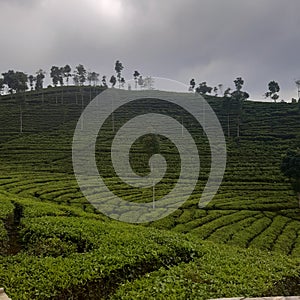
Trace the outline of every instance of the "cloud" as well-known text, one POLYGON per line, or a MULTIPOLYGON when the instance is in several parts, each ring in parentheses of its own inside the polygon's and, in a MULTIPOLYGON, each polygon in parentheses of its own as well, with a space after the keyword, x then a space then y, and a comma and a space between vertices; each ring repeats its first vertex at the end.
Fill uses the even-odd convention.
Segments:
POLYGON ((5 29, 2 35, 0 71, 5 71, 10 68, 21 69, 31 73, 40 68, 49 69, 53 65, 63 65, 68 63, 74 66, 82 62, 87 68, 109 76, 114 72, 114 61, 119 58, 125 66, 124 75, 130 79, 135 68, 146 75, 167 77, 188 83, 193 76, 198 82, 205 81, 212 85, 220 83, 233 87, 233 80, 238 76, 245 78, 245 87, 254 98, 260 98, 265 91, 270 80, 277 80, 282 87, 283 95, 289 100, 292 96, 296 97, 296 91, 293 79, 300 77, 298 58, 300 43, 298 36, 300 3, 298 0, 289 0, 288 4, 281 0, 250 1, 228 0, 224 1, 216 0, 163 0, 72 0, 39 0, 24 1, 18 0, 0 0, 1 19, 0 26, 5 29))

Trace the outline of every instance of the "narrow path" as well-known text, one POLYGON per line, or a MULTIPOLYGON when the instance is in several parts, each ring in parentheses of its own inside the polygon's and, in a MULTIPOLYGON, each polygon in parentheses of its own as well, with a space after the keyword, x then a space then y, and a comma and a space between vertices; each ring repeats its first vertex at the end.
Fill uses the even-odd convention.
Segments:
POLYGON ((15 207, 13 214, 8 217, 5 222, 5 227, 7 231, 8 237, 8 246, 6 251, 6 255, 15 255, 21 251, 22 250, 22 246, 19 237, 19 229, 21 217, 22 217, 23 209, 18 203, 13 203, 15 207))

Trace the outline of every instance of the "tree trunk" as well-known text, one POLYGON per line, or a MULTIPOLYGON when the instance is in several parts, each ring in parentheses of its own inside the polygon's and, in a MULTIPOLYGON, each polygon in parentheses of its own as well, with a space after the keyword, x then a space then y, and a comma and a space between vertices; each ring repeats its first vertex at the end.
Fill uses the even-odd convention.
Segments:
POLYGON ((237 136, 239 139, 240 135, 240 116, 238 116, 237 121, 237 136))
POLYGON ((83 112, 84 103, 83 90, 84 89, 80 88, 81 98, 81 102, 82 110, 83 112))
POLYGON ((227 132, 229 138, 230 136, 230 116, 228 112, 227 119, 227 126, 228 134, 227 132))
POLYGON ((61 103, 64 104, 64 91, 62 86, 61 99, 61 103))
POLYGON ((23 133, 23 114, 22 109, 22 105, 20 102, 20 133, 23 133))

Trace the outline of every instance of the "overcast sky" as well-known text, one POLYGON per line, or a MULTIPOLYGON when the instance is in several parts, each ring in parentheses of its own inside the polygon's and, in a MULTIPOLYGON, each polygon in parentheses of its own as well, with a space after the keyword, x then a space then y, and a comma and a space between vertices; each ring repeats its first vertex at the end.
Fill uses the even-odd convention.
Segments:
POLYGON ((62 66, 69 63, 72 67, 80 63, 90 70, 109 76, 113 75, 115 62, 118 58, 124 65, 124 74, 126 79, 131 79, 133 71, 137 70, 146 75, 164 77, 177 80, 187 84, 192 77, 198 82, 205 81, 212 87, 221 83, 226 87, 233 87, 233 80, 240 75, 245 81, 244 89, 249 92, 251 99, 263 99, 262 95, 266 92, 268 81, 277 80, 281 88, 280 99, 289 100, 297 96, 295 80, 300 78, 300 0, 250 0, 246 1, 236 0, 0 0, 0 23, 1 29, 0 60, 0 73, 12 69, 33 73, 41 67, 49 74, 49 70, 52 65, 62 66))

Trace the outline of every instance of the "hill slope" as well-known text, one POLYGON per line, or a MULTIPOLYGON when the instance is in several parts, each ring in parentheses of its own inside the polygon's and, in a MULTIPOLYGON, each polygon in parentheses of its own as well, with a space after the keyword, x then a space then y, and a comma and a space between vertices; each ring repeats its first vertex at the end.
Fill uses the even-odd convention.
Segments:
MULTIPOLYGON (((227 139, 228 158, 226 172, 220 190, 211 203, 202 210, 197 205, 210 168, 210 153, 205 135, 194 126, 193 120, 188 119, 186 126, 197 135, 196 141, 201 154, 201 172, 197 187, 188 201, 171 216, 144 226, 128 225, 111 220, 96 211, 84 198, 73 175, 71 151, 73 133, 80 113, 91 97, 89 89, 76 96, 74 90, 65 91, 62 98, 61 89, 45 92, 43 96, 28 94, 26 102, 22 107, 22 133, 20 133, 20 109, 15 100, 8 97, 0 98, 0 167, 0 196, 1 202, 0 221, 0 241, 1 263, 0 282, 13 299, 69 299, 70 295, 75 299, 80 299, 90 292, 89 299, 99 299, 113 297, 117 299, 151 298, 173 299, 194 298, 205 299, 209 297, 252 296, 299 293, 298 285, 300 244, 300 212, 297 199, 288 182, 280 173, 281 158, 288 148, 293 148, 300 144, 300 116, 298 104, 245 102, 241 127, 241 138, 235 139, 237 114, 233 111, 230 116, 230 135, 227 139), (279 252, 278 253, 261 252, 257 249, 279 252)), ((158 197, 167 193, 176 180, 178 172, 176 150, 172 144, 160 138, 160 149, 170 165, 168 173, 156 190, 158 197)), ((104 168, 102 174, 114 191, 127 200, 151 201, 151 189, 139 193, 130 189, 116 178, 109 168, 104 168)), ((134 113, 158 110, 179 117, 176 109, 156 103, 145 104, 116 113, 116 129, 134 113)), ((105 137, 98 140, 98 159, 106 161, 111 138, 113 138, 112 125, 108 119, 101 133, 105 137)), ((143 174, 148 159, 141 140, 137 142, 133 150, 133 166, 143 174)), ((208 98, 209 102, 217 114, 226 134, 228 117, 222 106, 222 101, 217 98, 208 98)))

